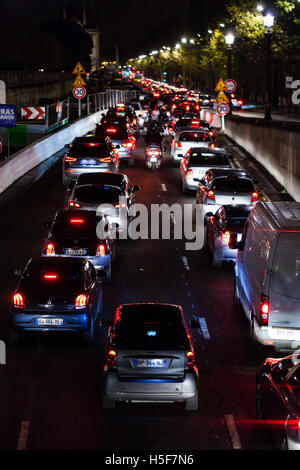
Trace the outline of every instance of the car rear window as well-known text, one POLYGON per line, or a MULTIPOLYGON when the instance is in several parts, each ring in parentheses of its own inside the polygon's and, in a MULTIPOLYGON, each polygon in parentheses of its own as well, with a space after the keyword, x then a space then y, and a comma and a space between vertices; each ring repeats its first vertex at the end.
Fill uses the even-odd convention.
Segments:
POLYGON ((103 128, 99 127, 97 131, 97 135, 100 136, 109 136, 112 141, 117 140, 125 140, 128 138, 128 134, 126 130, 117 128, 118 127, 111 126, 103 128))
POLYGON ((254 187, 252 181, 248 179, 244 178, 217 178, 213 181, 212 188, 213 190, 217 190, 221 192, 225 192, 229 193, 236 192, 242 192, 240 193, 246 192, 250 192, 254 190, 254 187))
POLYGON ((72 215, 72 210, 67 217, 57 218, 53 227, 52 232, 52 236, 58 236, 68 238, 73 236, 78 237, 85 238, 96 237, 96 228, 97 222, 101 221, 101 217, 90 219, 85 216, 77 216, 72 215))
POLYGON ((113 186, 97 185, 83 185, 75 189, 74 195, 76 200, 83 202, 114 202, 118 201, 119 196, 121 196, 121 192, 119 188, 111 187, 113 186))
POLYGON ((221 154, 200 153, 196 152, 191 152, 189 162, 192 166, 193 165, 208 167, 216 165, 226 165, 230 166, 230 164, 226 156, 221 154))
POLYGON ((272 282, 272 288, 273 292, 277 293, 284 296, 296 299, 300 299, 300 254, 293 253, 291 254, 280 254, 276 257, 275 266, 273 271, 272 282))
POLYGON ((230 218, 227 224, 228 231, 229 230, 238 230, 243 229, 247 219, 247 217, 233 217, 231 218, 230 218))
POLYGON ((181 134, 179 138, 179 141, 186 142, 184 141, 195 142, 210 142, 210 138, 208 134, 207 133, 199 132, 185 132, 181 134))
POLYGON ((99 157, 108 155, 108 150, 106 145, 104 144, 86 143, 88 144, 80 144, 72 146, 68 153, 69 156, 76 157, 95 157, 99 158, 99 157))

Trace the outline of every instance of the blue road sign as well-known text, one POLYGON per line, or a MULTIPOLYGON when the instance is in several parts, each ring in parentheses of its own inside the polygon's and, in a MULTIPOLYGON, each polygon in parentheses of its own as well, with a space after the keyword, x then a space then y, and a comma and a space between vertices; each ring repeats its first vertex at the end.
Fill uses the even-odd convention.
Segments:
POLYGON ((17 106, 15 105, 5 105, 1 104, 0 107, 0 127, 16 127, 17 115, 17 106))

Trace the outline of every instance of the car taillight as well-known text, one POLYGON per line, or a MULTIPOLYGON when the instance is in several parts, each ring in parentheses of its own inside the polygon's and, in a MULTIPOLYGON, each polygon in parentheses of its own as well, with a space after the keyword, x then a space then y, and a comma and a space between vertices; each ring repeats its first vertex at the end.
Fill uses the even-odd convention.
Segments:
POLYGON ((215 200, 215 195, 214 191, 210 190, 207 192, 207 198, 211 200, 215 200))
POLYGON ((186 354, 186 366, 190 368, 193 368, 195 364, 195 356, 193 351, 187 351, 186 354))
POLYGON ((107 356, 107 364, 109 367, 113 367, 116 366, 117 360, 117 351, 112 349, 108 351, 107 356))
POLYGON ((23 295, 19 293, 17 293, 13 295, 13 303, 14 307, 23 308, 25 307, 25 303, 23 295))
POLYGON ((55 248, 54 244, 50 243, 48 243, 46 249, 46 254, 47 256, 54 255, 55 255, 55 248))
POLYGON ((269 314, 269 299, 267 296, 263 295, 261 296, 260 311, 260 321, 262 325, 266 325, 268 324, 269 314))
POLYGON ((215 144, 214 143, 210 143, 209 146, 209 148, 215 148, 215 144))
POLYGON ((65 162, 73 162, 77 161, 77 158, 69 157, 71 156, 66 156, 65 158, 65 162))
POLYGON ((69 207, 74 207, 78 208, 81 207, 80 203, 72 201, 69 202, 69 207))
POLYGON ((129 141, 124 143, 123 142, 122 146, 130 149, 133 148, 134 145, 133 142, 129 141))
POLYGON ((211 99, 210 98, 210 102, 213 102, 215 100, 211 99))
POLYGON ((75 308, 85 308, 87 305, 87 296, 85 294, 81 294, 77 296, 75 300, 75 308))
POLYGON ((186 174, 186 178, 192 178, 193 176, 193 171, 194 170, 191 169, 187 170, 186 174))
POLYGON ((230 231, 226 231, 222 233, 221 237, 224 242, 228 245, 230 237, 230 231))
POLYGON ((182 144, 181 143, 176 141, 175 144, 175 148, 182 148, 182 144))
POLYGON ((259 194, 257 192, 253 192, 252 195, 251 203, 256 202, 259 200, 259 194))
POLYGON ((191 124, 194 126, 199 126, 200 122, 201 121, 191 121, 191 124))
POLYGON ((107 128, 106 131, 108 133, 115 133, 118 131, 114 128, 107 128))
POLYGON ((213 131, 209 131, 209 136, 212 137, 214 136, 214 132, 213 131))
POLYGON ((238 101, 239 105, 242 105, 244 103, 242 102, 244 101, 240 100, 238 101))
POLYGON ((96 256, 101 256, 99 257, 105 256, 106 252, 106 245, 104 244, 99 244, 97 247, 96 256))
POLYGON ((293 420, 289 419, 286 423, 287 427, 291 428, 289 429, 298 430, 299 432, 300 428, 300 419, 293 420))

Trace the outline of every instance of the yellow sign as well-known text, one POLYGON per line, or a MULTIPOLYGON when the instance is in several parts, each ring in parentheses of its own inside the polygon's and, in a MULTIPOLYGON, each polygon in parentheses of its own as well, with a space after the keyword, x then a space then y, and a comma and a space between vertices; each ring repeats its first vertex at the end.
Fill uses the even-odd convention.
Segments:
POLYGON ((86 83, 82 77, 80 76, 82 75, 77 75, 77 76, 73 83, 73 86, 85 86, 86 84, 86 83))
POLYGON ((219 79, 221 80, 219 80, 215 89, 215 91, 222 91, 226 89, 226 86, 222 78, 219 79))
POLYGON ((84 74, 86 73, 83 67, 80 62, 78 62, 75 67, 72 73, 75 74, 84 74))
POLYGON ((229 100, 226 95, 223 91, 220 91, 220 92, 217 97, 217 99, 216 97, 217 102, 221 103, 222 102, 227 103, 229 100))

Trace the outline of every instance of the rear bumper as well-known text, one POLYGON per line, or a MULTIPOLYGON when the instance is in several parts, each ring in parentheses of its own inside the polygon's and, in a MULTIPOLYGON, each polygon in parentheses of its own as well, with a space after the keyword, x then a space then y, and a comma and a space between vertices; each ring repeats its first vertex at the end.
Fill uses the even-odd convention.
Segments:
MULTIPOLYGON (((290 352, 294 351, 300 347, 300 339, 294 340, 296 339, 283 339, 281 340, 276 338, 272 332, 272 328, 267 326, 263 326, 259 325, 256 319, 254 319, 254 328, 255 336, 258 342, 265 346, 273 346, 276 351, 283 352, 290 352)), ((281 328, 274 328, 275 331, 281 328)))
POLYGON ((63 313, 57 312, 49 314, 45 313, 26 312, 22 314, 18 313, 12 314, 10 320, 10 328, 20 334, 33 333, 47 333, 51 332, 56 333, 65 333, 69 332, 82 334, 89 330, 89 317, 87 313, 79 313, 74 311, 74 312, 63 313), (54 318, 63 319, 63 324, 58 326, 56 325, 38 325, 38 318, 54 318))
POLYGON ((81 174, 88 173, 98 173, 111 171, 109 172, 115 172, 117 168, 113 165, 105 165, 107 166, 95 167, 89 167, 71 168, 67 168, 63 167, 63 179, 65 184, 67 184, 65 182, 70 182, 73 180, 78 178, 81 174))
POLYGON ((195 181, 193 181, 193 178, 191 179, 184 178, 183 182, 186 188, 186 189, 193 190, 197 190, 198 185, 199 183, 195 181))
POLYGON ((172 379, 161 381, 159 378, 155 379, 142 379, 144 378, 121 379, 117 376, 117 372, 111 370, 106 373, 104 390, 104 394, 109 398, 118 401, 160 401, 183 402, 188 399, 196 396, 198 388, 198 373, 194 370, 188 371, 182 380, 178 379, 172 379))

